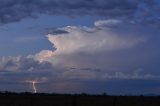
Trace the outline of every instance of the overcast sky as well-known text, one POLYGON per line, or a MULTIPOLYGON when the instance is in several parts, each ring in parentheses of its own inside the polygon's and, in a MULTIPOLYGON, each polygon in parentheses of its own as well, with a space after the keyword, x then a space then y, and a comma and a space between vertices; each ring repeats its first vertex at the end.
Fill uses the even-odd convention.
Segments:
POLYGON ((72 93, 80 93, 84 92, 93 94, 97 93, 101 94, 105 92, 109 94, 148 94, 152 93, 156 94, 160 94, 160 47, 159 49, 160 41, 160 4, 159 0, 1 0, 0 3, 0 90, 4 91, 6 90, 10 91, 23 92, 25 91, 34 92, 33 81, 38 92, 72 93))

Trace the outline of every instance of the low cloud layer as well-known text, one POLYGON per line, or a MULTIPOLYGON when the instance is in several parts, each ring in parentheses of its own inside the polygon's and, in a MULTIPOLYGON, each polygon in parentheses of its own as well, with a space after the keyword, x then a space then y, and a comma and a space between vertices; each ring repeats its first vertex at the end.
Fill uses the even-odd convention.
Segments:
POLYGON ((0 23, 4 23, 3 24, 12 22, 19 21, 25 18, 30 17, 34 18, 38 16, 38 14, 60 15, 67 16, 76 17, 74 16, 89 15, 102 16, 108 18, 114 18, 129 19, 133 19, 136 21, 149 21, 153 20, 157 22, 158 21, 160 16, 159 12, 160 6, 158 2, 158 0, 139 0, 141 1, 135 0, 120 0, 122 1, 114 0, 37 0, 1 0, 0 9, 0 23))
POLYGON ((10 56, 8 57, 1 57, 0 60, 0 72, 6 72, 4 71, 14 72, 21 71, 19 72, 27 71, 25 72, 30 71, 36 71, 45 70, 43 71, 50 69, 51 69, 51 64, 48 62, 41 62, 37 61, 30 57, 20 57, 22 56, 14 57, 10 56))

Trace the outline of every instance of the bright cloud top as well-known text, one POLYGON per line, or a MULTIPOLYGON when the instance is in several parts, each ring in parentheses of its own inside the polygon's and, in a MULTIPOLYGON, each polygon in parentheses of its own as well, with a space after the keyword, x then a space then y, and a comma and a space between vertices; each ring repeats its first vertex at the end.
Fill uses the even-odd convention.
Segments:
MULTIPOLYGON (((47 36, 49 41, 53 44, 56 49, 55 52, 57 54, 66 54, 82 52, 83 53, 93 53, 108 51, 112 51, 130 48, 140 43, 144 43, 146 39, 145 38, 144 36, 141 36, 137 33, 128 32, 130 33, 124 33, 125 31, 125 29, 120 29, 119 21, 113 20, 108 20, 106 21, 99 21, 95 22, 95 26, 92 28, 86 27, 68 26, 60 29, 65 31, 69 33, 67 33, 54 35, 50 34, 47 36), (117 27, 113 31, 112 27, 117 27)), ((124 25, 126 24, 121 24, 124 25)))

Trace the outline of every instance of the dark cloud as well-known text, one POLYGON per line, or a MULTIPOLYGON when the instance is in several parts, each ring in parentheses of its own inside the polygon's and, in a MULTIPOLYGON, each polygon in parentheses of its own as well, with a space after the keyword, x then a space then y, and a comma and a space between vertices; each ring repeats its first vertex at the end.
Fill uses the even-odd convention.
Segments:
POLYGON ((68 32, 64 30, 56 28, 46 28, 45 31, 47 35, 48 33, 51 34, 67 34, 68 32))
POLYGON ((15 57, 9 56, 11 57, 0 57, 0 71, 3 72, 15 72, 19 71, 17 72, 21 71, 19 72, 28 71, 41 71, 41 70, 45 71, 49 71, 53 69, 51 64, 48 62, 44 62, 46 61, 42 62, 36 61, 36 60, 30 57, 24 57, 18 56, 20 57, 15 57))
POLYGON ((160 15, 158 14, 159 8, 159 4, 155 2, 157 1, 155 0, 140 0, 142 1, 134 0, 120 0, 122 1, 116 0, 1 0, 0 9, 0 22, 4 24, 5 23, 13 22, 15 21, 19 21, 22 19, 29 17, 37 17, 39 13, 40 14, 59 15, 73 16, 90 15, 101 16, 111 18, 109 17, 120 18, 131 18, 129 19, 137 18, 139 21, 139 17, 141 19, 148 19, 152 18, 157 19, 160 15), (155 15, 156 10, 157 12, 156 14, 155 15))

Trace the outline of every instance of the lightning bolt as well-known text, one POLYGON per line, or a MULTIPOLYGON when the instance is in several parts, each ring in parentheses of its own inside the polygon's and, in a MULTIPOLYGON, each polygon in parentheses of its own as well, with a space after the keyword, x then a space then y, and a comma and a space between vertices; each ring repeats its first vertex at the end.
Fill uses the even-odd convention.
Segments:
POLYGON ((48 80, 44 78, 43 80, 33 79, 35 80, 26 80, 22 82, 27 83, 28 83, 31 88, 32 86, 32 91, 33 93, 37 93, 38 90, 37 89, 36 84, 39 84, 44 83, 48 80))
POLYGON ((32 81, 33 92, 36 93, 37 93, 36 84, 35 86, 36 82, 37 81, 32 81))

